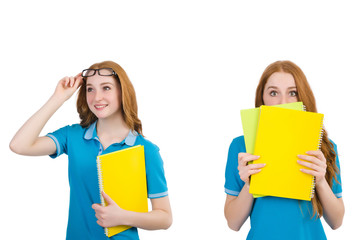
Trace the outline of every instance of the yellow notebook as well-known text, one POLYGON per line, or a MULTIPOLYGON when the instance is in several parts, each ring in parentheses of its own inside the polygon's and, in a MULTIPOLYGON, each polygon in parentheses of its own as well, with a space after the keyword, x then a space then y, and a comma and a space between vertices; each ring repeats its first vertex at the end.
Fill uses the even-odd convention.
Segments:
POLYGON ((304 167, 297 163, 299 153, 305 155, 307 151, 314 150, 318 150, 322 136, 323 114, 317 113, 286 109, 270 106, 261 106, 260 111, 260 116, 254 151, 254 155, 260 155, 259 159, 254 161, 254 163, 267 163, 260 173, 251 176, 249 193, 255 194, 297 199, 310 201, 314 193, 314 177, 299 170, 304 167))
MULTIPOLYGON (((260 108, 253 108, 251 109, 245 109, 240 111, 245 142, 246 150, 246 152, 252 154, 254 153, 254 149, 256 136, 258 125, 259 118, 260 108)), ((283 104, 279 105, 275 105, 275 107, 287 108, 289 109, 300 110, 304 111, 304 106, 302 102, 294 102, 292 103, 283 104)))
MULTIPOLYGON (((99 183, 100 193, 103 191, 122 208, 126 210, 138 212, 148 212, 147 186, 146 177, 145 166, 144 147, 140 145, 98 156, 97 160, 97 164, 99 183)), ((126 226, 122 225, 108 228, 105 228, 105 234, 109 237, 131 228, 131 226, 126 226)), ((104 207, 106 204, 101 194, 101 202, 104 207)))

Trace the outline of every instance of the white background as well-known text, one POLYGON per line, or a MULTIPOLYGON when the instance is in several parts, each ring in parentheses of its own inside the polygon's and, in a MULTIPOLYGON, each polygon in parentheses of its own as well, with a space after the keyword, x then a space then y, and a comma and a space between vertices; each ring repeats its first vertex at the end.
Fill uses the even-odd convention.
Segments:
MULTIPOLYGON (((67 174, 67 157, 64 155, 53 161, 48 157, 28 157, 16 155, 9 150, 8 144, 19 127, 51 96, 59 79, 67 75, 75 75, 95 62, 112 60, 120 64, 126 71, 134 85, 145 136, 159 146, 164 161, 174 219, 172 227, 166 231, 140 231, 141 239, 245 239, 249 228, 248 221, 238 233, 228 229, 223 213, 224 201, 224 173, 228 148, 233 138, 243 134, 238 110, 254 107, 255 90, 260 76, 267 65, 277 60, 291 60, 301 67, 310 82, 316 98, 318 110, 325 114, 325 127, 338 146, 342 171, 343 194, 346 210, 343 226, 334 232, 323 221, 328 239, 339 239, 359 235, 361 207, 357 194, 360 188, 361 159, 359 155, 361 130, 360 105, 362 55, 361 10, 356 1, 322 1, 254 1, 250 4, 239 1, 70 1, 20 1, 0 3, 1 42, 0 46, 1 86, 1 183, 1 214, 2 220, 0 239, 65 239, 68 210, 69 189, 67 174)), ((79 122, 74 96, 57 112, 44 128, 43 135, 65 125, 79 122)))

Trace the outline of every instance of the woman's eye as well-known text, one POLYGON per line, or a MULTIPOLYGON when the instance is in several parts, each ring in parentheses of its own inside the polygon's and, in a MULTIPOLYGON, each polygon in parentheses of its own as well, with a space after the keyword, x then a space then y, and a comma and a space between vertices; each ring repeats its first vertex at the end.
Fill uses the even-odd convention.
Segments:
POLYGON ((298 95, 297 92, 298 91, 292 91, 288 94, 290 94, 290 96, 295 97, 298 95))
POLYGON ((112 89, 108 86, 106 86, 102 88, 107 91, 112 89))
POLYGON ((87 92, 92 92, 94 90, 91 88, 87 88, 87 92))
POLYGON ((274 97, 275 95, 276 97, 277 93, 276 91, 272 91, 271 90, 270 95, 274 97))

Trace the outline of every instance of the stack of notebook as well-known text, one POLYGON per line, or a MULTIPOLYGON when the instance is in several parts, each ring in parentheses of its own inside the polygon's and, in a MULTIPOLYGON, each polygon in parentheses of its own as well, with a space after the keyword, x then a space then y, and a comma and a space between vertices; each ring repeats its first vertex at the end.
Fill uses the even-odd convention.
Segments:
POLYGON ((250 187, 249 191, 255 197, 268 196, 272 196, 297 199, 310 201, 314 193, 314 176, 299 171, 303 166, 297 163, 298 158, 297 155, 305 155, 307 151, 314 150, 318 150, 320 145, 323 122, 323 114, 304 111, 303 103, 298 102, 288 104, 272 106, 262 106, 258 108, 242 110, 241 113, 246 149, 248 153, 260 156, 258 160, 253 161, 253 163, 265 163, 266 165, 260 173, 251 176, 250 187))

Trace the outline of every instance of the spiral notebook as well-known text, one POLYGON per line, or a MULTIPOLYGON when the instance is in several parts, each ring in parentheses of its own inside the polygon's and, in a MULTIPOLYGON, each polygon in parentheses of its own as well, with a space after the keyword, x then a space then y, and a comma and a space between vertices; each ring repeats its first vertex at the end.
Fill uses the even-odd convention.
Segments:
POLYGON ((314 176, 307 174, 300 171, 303 166, 297 163, 298 158, 297 155, 305 155, 307 151, 319 149, 322 136, 323 119, 324 115, 319 113, 308 112, 281 108, 272 106, 261 106, 260 111, 260 116, 254 150, 254 154, 261 157, 253 163, 266 163, 266 166, 257 174, 251 175, 250 187, 249 192, 253 194, 297 199, 310 201, 314 193, 314 176))
MULTIPOLYGON (((144 147, 140 145, 98 156, 97 160, 98 178, 100 194, 103 191, 122 208, 126 210, 138 212, 148 212, 147 186, 145 166, 144 147)), ((113 227, 105 228, 105 234, 110 237, 132 227, 123 225, 113 227)), ((101 194, 101 203, 103 206, 107 206, 101 194)))

